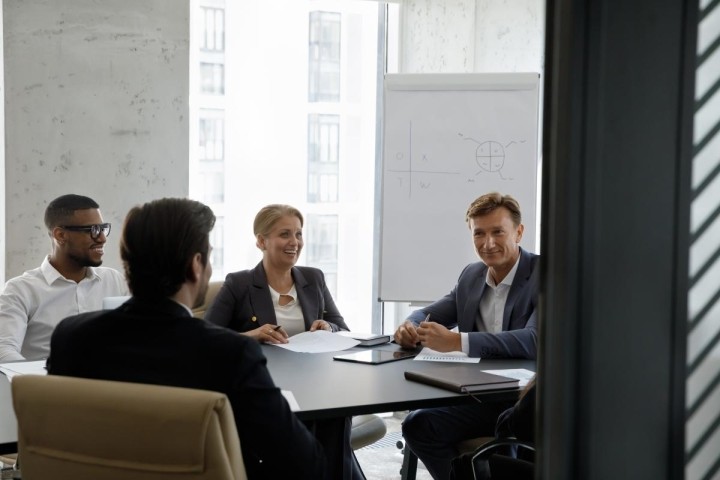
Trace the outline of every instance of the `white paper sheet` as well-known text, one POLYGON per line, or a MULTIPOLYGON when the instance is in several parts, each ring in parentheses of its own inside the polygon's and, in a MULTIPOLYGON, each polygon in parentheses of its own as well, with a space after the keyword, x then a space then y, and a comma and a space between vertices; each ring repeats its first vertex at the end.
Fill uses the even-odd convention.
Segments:
POLYGON ((496 370, 482 370, 487 373, 499 375, 519 380, 519 386, 522 387, 526 386, 535 373, 529 370, 525 369, 500 369, 496 370))
POLYGON ((297 352, 308 353, 319 353, 341 351, 357 346, 360 342, 354 339, 345 337, 328 331, 321 330, 313 332, 303 332, 288 338, 289 343, 285 344, 274 344, 275 346, 297 352))
POLYGON ((8 377, 10 382, 15 375, 31 374, 42 375, 46 375, 47 371, 45 368, 46 360, 38 360, 40 361, 18 362, 4 363, 0 365, 0 371, 8 377))
POLYGON ((426 347, 424 347, 420 353, 413 359, 417 361, 452 362, 463 363, 479 363, 480 358, 473 358, 464 353, 459 351, 445 352, 439 352, 426 347))

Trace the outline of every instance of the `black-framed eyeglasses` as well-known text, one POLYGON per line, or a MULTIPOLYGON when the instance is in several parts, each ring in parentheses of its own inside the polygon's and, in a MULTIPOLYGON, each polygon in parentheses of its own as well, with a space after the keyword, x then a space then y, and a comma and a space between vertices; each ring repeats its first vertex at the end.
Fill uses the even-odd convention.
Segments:
POLYGON ((60 226, 60 228, 70 231, 89 232, 92 239, 97 239, 103 233, 107 238, 111 230, 111 223, 102 223, 104 224, 99 224, 79 226, 60 226))

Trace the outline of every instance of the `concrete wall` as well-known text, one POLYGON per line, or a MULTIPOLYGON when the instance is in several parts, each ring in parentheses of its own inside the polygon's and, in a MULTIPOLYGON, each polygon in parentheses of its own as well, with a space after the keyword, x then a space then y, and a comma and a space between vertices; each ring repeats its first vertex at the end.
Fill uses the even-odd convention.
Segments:
POLYGON ((545 0, 406 0, 401 8, 400 72, 405 73, 531 72, 543 72, 544 58, 545 0))
POLYGON ((189 3, 172 0, 129 0, 106 2, 87 0, 32 0, 4 0, 5 120, 5 200, 6 280, 39 265, 51 247, 41 219, 47 202, 64 193, 86 194, 99 202, 105 220, 114 223, 103 264, 119 268, 118 239, 122 219, 129 208, 138 203, 163 196, 186 196, 188 188, 188 96, 189 3))

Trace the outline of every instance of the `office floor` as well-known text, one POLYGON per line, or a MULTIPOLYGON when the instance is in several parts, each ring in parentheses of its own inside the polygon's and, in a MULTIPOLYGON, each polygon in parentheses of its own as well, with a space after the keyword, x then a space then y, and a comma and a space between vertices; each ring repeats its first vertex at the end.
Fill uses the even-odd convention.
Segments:
MULTIPOLYGON (((400 470, 402 465, 403 457, 402 450, 397 447, 397 442, 402 441, 401 428, 401 422, 405 415, 405 412, 396 412, 383 417, 386 423, 387 431, 385 437, 374 444, 358 450, 355 453, 366 477, 369 480, 397 480, 401 478, 400 470)), ((416 480, 432 480, 432 478, 420 461, 418 464, 416 480)))

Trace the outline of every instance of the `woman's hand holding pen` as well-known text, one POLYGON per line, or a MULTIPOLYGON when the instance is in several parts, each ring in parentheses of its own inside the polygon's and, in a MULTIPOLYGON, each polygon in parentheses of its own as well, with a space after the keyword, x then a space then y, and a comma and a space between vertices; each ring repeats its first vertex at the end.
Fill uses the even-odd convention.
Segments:
POLYGON ((326 321, 321 319, 317 319, 312 323, 310 328, 309 331, 314 332, 312 331, 320 330, 331 331, 333 330, 331 325, 326 321))
POLYGON ((403 324, 399 326, 394 335, 395 342, 404 348, 415 348, 420 341, 415 325, 407 319, 403 324))
POLYGON ((254 338, 260 342, 277 344, 281 343, 282 344, 288 343, 288 334, 280 325, 267 324, 259 327, 253 330, 246 332, 246 335, 254 338))

